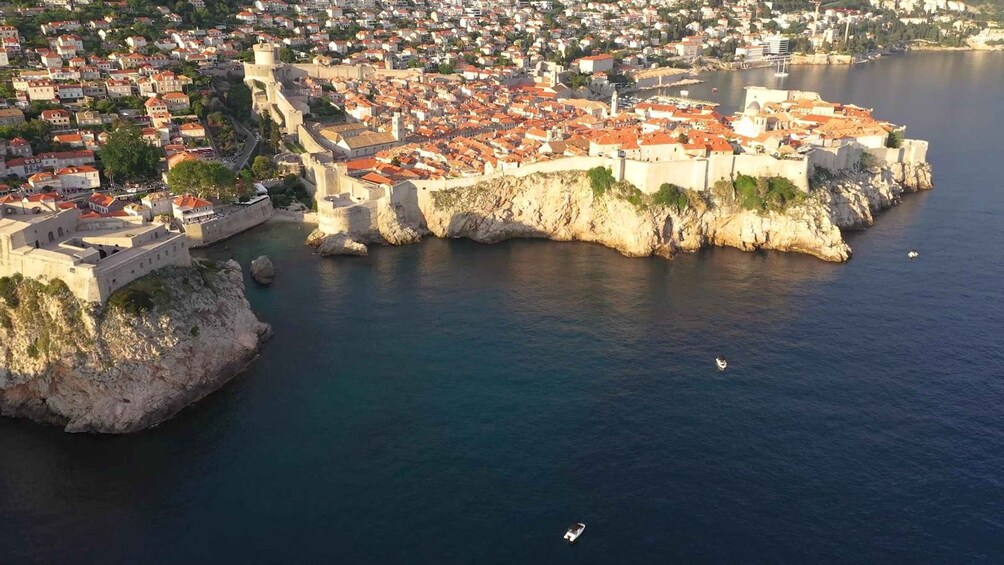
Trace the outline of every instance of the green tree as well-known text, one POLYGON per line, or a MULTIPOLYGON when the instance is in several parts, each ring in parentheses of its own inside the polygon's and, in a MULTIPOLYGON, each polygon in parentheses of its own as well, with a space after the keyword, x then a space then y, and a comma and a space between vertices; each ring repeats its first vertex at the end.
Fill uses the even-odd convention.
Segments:
POLYGON ((255 178, 260 179, 269 179, 274 177, 276 169, 273 161, 269 157, 258 155, 260 156, 256 156, 251 166, 251 170, 255 178))
POLYGON ((889 132, 886 142, 886 147, 891 148, 901 148, 903 144, 904 140, 904 136, 902 131, 898 130, 894 130, 889 132))
POLYGON ((143 140, 140 131, 136 126, 130 124, 118 128, 109 133, 107 141, 98 151, 97 155, 103 166, 104 173, 110 182, 117 182, 132 181, 150 178, 156 175, 160 154, 159 150, 143 140))
POLYGON ((0 138, 9 140, 17 137, 21 137, 29 141, 35 153, 48 151, 52 143, 51 127, 48 123, 39 119, 35 119, 23 123, 4 126, 0 126, 0 138))
POLYGON ((193 194, 203 198, 212 199, 219 201, 231 201, 239 197, 238 193, 235 173, 220 163, 194 160, 180 162, 170 170, 167 176, 167 183, 173 193, 178 194, 193 194))

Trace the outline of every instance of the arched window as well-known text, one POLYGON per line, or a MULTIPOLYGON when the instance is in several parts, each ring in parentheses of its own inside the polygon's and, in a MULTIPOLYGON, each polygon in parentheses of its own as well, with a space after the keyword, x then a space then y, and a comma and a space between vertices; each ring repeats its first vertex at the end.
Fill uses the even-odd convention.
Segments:
POLYGON ((48 240, 49 242, 53 242, 55 238, 53 233, 54 232, 50 231, 48 233, 48 240))
POLYGON ((59 237, 63 237, 64 233, 64 231, 62 227, 59 227, 57 231, 59 237))
POLYGON ((36 249, 40 247, 39 242, 37 239, 34 244, 36 249))

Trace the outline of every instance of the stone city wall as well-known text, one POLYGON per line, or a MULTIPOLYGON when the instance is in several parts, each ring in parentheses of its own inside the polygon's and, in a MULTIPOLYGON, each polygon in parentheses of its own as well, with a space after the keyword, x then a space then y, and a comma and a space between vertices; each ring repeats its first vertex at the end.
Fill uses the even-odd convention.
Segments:
POLYGON ((912 139, 908 139, 903 141, 903 146, 899 148, 885 148, 869 149, 868 152, 878 158, 880 162, 887 164, 896 163, 909 163, 913 164, 926 162, 926 155, 929 145, 928 141, 912 139))
POLYGON ((236 209, 223 216, 199 223, 192 223, 184 224, 185 234, 191 248, 203 247, 230 237, 267 221, 273 214, 273 207, 270 198, 264 198, 254 203, 236 205, 236 209))
POLYGON ((860 162, 861 156, 865 149, 863 146, 855 145, 846 145, 837 147, 816 147, 808 154, 812 168, 821 167, 833 172, 856 168, 860 162))
POLYGON ((381 203, 377 200, 370 201, 357 203, 350 206, 332 206, 330 202, 325 202, 326 205, 319 205, 318 222, 318 228, 325 233, 363 233, 377 228, 378 212, 381 203))
MULTIPOLYGON (((626 180, 647 194, 656 193, 662 184, 668 183, 692 190, 706 190, 718 180, 731 180, 740 174, 758 177, 785 177, 805 192, 809 190, 810 159, 805 157, 794 159, 777 159, 768 155, 715 155, 708 158, 653 162, 593 156, 570 157, 534 163, 494 174, 435 180, 407 181, 394 186, 386 197, 381 196, 382 188, 340 174, 338 179, 340 192, 356 203, 346 204, 344 199, 339 201, 319 200, 319 228, 326 233, 360 233, 377 228, 380 210, 391 209, 417 224, 432 204, 432 192, 469 187, 481 182, 508 177, 521 177, 539 173, 588 170, 598 166, 610 168, 616 180, 626 180)), ((843 163, 858 162, 862 149, 847 147, 821 153, 821 159, 836 159, 843 163)), ((906 152, 912 155, 920 154, 920 148, 906 152)), ((851 165, 833 168, 838 170, 851 165)))

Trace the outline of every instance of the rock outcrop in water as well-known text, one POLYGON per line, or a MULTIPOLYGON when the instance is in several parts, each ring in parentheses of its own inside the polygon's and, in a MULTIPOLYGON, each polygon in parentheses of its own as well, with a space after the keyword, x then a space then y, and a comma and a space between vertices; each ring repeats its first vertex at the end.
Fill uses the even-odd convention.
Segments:
POLYGON ((322 256, 346 255, 363 256, 368 255, 368 249, 365 244, 355 240, 348 234, 341 233, 335 234, 327 234, 316 228, 308 237, 305 244, 317 248, 317 252, 322 256))
POLYGON ((245 296, 241 268, 235 261, 223 264, 199 263, 190 268, 165 268, 135 281, 113 295, 104 307, 78 301, 60 280, 46 284, 33 280, 3 279, 0 283, 0 414, 57 424, 72 432, 124 433, 137 431, 163 422, 188 405, 220 388, 256 357, 262 342, 270 333, 270 327, 256 319, 245 296))
POLYGON ((263 255, 251 261, 250 266, 250 273, 253 280, 262 285, 269 285, 274 281, 275 275, 275 269, 273 264, 267 256, 263 255))
POLYGON ((363 233, 326 234, 316 229, 307 243, 323 246, 330 241, 339 249, 346 245, 379 242, 397 244, 415 242, 423 232, 440 237, 462 237, 489 244, 516 237, 547 238, 560 241, 581 241, 598 243, 635 257, 655 255, 670 257, 679 252, 695 251, 707 246, 727 246, 749 251, 763 249, 806 253, 828 261, 846 261, 852 252, 842 237, 841 229, 859 229, 872 225, 875 214, 896 204, 903 193, 931 188, 930 166, 923 163, 896 165, 843 175, 821 183, 799 202, 775 211, 743 209, 734 193, 712 189, 706 194, 690 193, 688 205, 679 208, 655 204, 653 199, 629 188, 596 195, 585 172, 573 171, 491 179, 469 187, 435 191, 431 203, 415 213, 422 220, 410 225, 400 219, 409 214, 381 213, 377 225, 363 233))

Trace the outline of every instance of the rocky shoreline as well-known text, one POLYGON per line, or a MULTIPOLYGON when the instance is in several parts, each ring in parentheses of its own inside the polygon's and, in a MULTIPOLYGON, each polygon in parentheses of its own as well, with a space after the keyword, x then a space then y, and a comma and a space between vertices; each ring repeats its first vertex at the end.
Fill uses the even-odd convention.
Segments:
POLYGON ((828 261, 845 262, 852 254, 840 231, 862 229, 872 225, 877 214, 899 202, 904 193, 932 188, 930 165, 926 163, 899 164, 840 175, 820 182, 803 200, 780 211, 742 209, 734 194, 713 190, 705 194, 691 193, 686 207, 659 206, 630 193, 595 195, 584 172, 549 173, 489 180, 469 187, 437 191, 430 206, 422 207, 419 221, 405 219, 415 216, 384 202, 376 227, 365 232, 328 234, 316 229, 307 240, 322 255, 366 255, 366 244, 404 244, 419 241, 425 234, 443 238, 467 238, 488 244, 519 237, 599 243, 632 257, 657 255, 669 258, 681 252, 694 252, 709 246, 735 247, 749 252, 761 249, 805 253, 828 261))
POLYGON ((44 283, 27 279, 8 279, 0 288, 0 414, 54 424, 70 432, 129 433, 157 425, 227 383, 256 358, 262 344, 271 334, 271 327, 259 321, 247 302, 241 266, 232 260, 225 263, 197 262, 192 268, 163 268, 117 291, 104 307, 78 301, 60 280, 44 283))

